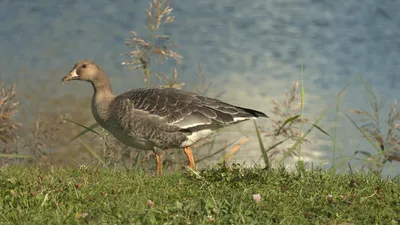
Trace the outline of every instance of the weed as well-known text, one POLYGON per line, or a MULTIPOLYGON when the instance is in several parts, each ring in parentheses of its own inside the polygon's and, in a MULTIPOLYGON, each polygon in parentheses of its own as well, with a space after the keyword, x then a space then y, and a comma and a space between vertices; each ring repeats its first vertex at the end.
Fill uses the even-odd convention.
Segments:
POLYGON ((198 77, 196 91, 199 94, 205 96, 207 96, 208 91, 212 84, 212 82, 206 82, 206 80, 204 72, 200 63, 198 63, 198 77))
POLYGON ((16 90, 15 92, 16 85, 14 84, 10 87, 6 89, 3 86, 3 82, 0 81, 0 142, 6 145, 10 142, 15 141, 18 137, 16 132, 21 125, 13 120, 17 111, 17 107, 19 102, 15 100, 16 94, 16 90))
POLYGON ((376 95, 372 87, 361 77, 367 95, 367 99, 371 109, 369 110, 364 110, 352 109, 347 111, 358 117, 357 118, 363 124, 359 125, 348 115, 347 116, 354 125, 367 140, 371 145, 375 151, 375 154, 367 150, 356 150, 353 156, 360 155, 366 156, 367 160, 364 165, 371 170, 381 173, 384 165, 388 162, 396 161, 400 161, 400 135, 399 131, 400 123, 400 110, 397 105, 398 104, 396 98, 392 104, 387 119, 384 124, 382 124, 381 117, 381 111, 384 105, 382 100, 376 95))
POLYGON ((16 99, 16 86, 14 83, 11 87, 4 89, 2 80, 0 83, 0 146, 1 156, 7 156, 2 158, 1 162, 0 160, 0 165, 4 165, 10 161, 14 157, 7 157, 8 155, 13 154, 18 155, 18 149, 14 146, 10 146, 10 144, 15 142, 18 138, 17 132, 21 125, 14 120, 15 115, 17 112, 17 107, 19 103, 16 99))
POLYGON ((130 31, 133 37, 126 40, 125 44, 135 50, 125 54, 131 59, 121 63, 124 65, 128 65, 133 69, 142 69, 144 74, 144 80, 149 88, 151 85, 151 76, 153 75, 158 79, 165 82, 170 87, 177 87, 179 88, 185 84, 178 82, 177 78, 178 74, 175 68, 172 78, 162 73, 154 72, 151 68, 153 59, 160 63, 162 63, 169 59, 173 59, 176 63, 180 64, 182 61, 182 56, 171 48, 177 48, 178 46, 171 38, 171 37, 164 34, 157 34, 160 26, 171 23, 175 20, 175 16, 171 15, 173 8, 171 8, 170 3, 166 0, 153 0, 153 3, 150 3, 148 9, 146 9, 147 19, 146 28, 148 29, 150 37, 149 40, 140 37, 135 31, 130 31))
POLYGON ((297 93, 299 86, 299 82, 296 82, 290 91, 285 90, 285 99, 282 104, 275 100, 272 101, 274 107, 272 112, 277 118, 270 118, 272 125, 272 129, 262 129, 261 133, 272 143, 268 148, 268 153, 270 160, 274 160, 278 156, 283 153, 283 158, 298 156, 298 152, 294 151, 292 147, 294 145, 289 145, 283 146, 282 144, 290 139, 294 143, 298 142, 299 138, 303 143, 311 143, 310 139, 302 135, 301 136, 300 125, 302 122, 309 122, 309 118, 301 118, 299 114, 298 114, 301 108, 300 94, 297 93))
POLYGON ((338 144, 338 137, 339 119, 340 107, 343 97, 347 92, 348 87, 350 86, 353 81, 354 77, 354 75, 339 92, 337 96, 337 99, 335 107, 335 121, 333 139, 333 145, 332 163, 333 167, 337 167, 338 164, 336 162, 337 158, 337 154, 339 151, 340 157, 343 157, 343 153, 342 150, 338 144))

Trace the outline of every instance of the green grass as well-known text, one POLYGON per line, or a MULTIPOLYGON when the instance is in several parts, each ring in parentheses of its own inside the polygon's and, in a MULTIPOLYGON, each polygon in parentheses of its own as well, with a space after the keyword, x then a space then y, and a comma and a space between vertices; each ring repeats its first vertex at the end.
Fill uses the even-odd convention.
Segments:
POLYGON ((166 174, 161 177, 121 170, 100 168, 71 169, 42 169, 35 167, 10 166, 0 169, 0 224, 185 224, 189 222, 193 224, 337 224, 348 222, 359 224, 396 224, 400 222, 400 181, 384 180, 372 173, 348 174, 338 174, 317 170, 298 173, 290 173, 282 169, 265 170, 256 168, 248 169, 238 166, 228 167, 222 166, 195 174, 191 172, 185 174, 177 173, 166 174), (262 199, 258 202, 253 200, 253 194, 260 194, 262 199))

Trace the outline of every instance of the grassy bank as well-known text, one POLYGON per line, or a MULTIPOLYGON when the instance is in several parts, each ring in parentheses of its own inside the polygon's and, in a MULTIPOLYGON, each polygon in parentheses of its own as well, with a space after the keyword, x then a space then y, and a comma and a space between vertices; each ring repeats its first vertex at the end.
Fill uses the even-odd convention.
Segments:
POLYGON ((400 182, 396 180, 384 180, 371 173, 353 174, 336 174, 317 170, 289 173, 282 169, 271 171, 259 169, 245 169, 238 166, 228 167, 224 166, 201 172, 197 175, 191 172, 185 174, 171 173, 161 177, 112 169, 83 168, 75 170, 59 169, 40 169, 36 167, 29 168, 17 166, 12 166, 0 169, 0 224, 7 224, 136 224, 221 224, 338 224, 347 222, 358 224, 398 224, 400 220, 400 182))

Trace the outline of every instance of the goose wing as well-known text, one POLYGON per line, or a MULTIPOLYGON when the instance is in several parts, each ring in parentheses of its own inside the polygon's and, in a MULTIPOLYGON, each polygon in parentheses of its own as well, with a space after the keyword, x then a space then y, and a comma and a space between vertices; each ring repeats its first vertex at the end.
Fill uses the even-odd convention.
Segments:
POLYGON ((144 112, 158 117, 164 119, 168 125, 173 125, 178 126, 180 130, 191 130, 197 127, 217 128, 250 119, 260 117, 267 117, 264 113, 254 110, 240 107, 229 104, 216 99, 202 96, 189 92, 171 88, 156 88, 152 89, 138 89, 132 90, 118 96, 117 98, 121 98, 125 100, 129 100, 133 105, 133 109, 141 113, 144 112))

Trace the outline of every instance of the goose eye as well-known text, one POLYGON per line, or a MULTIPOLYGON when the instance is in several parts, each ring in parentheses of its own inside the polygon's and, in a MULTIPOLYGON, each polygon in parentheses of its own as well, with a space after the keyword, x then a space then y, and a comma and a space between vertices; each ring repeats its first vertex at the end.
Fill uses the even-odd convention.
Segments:
POLYGON ((86 68, 87 66, 88 65, 84 64, 83 63, 82 68, 86 68))

